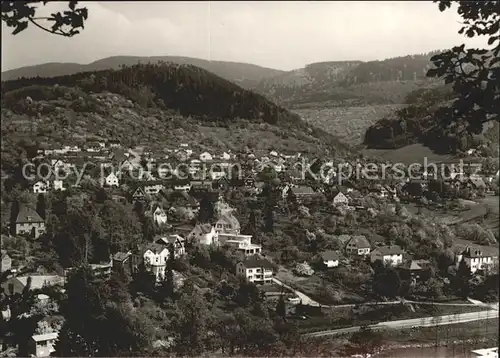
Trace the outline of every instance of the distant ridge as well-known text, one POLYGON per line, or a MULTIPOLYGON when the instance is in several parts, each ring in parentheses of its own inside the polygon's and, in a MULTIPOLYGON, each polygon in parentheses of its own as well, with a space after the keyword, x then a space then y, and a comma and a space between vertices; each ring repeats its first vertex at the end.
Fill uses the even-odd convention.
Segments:
POLYGON ((189 57, 175 56, 112 56, 92 62, 88 64, 68 63, 48 63, 37 65, 23 67, 2 72, 2 81, 7 81, 24 77, 26 78, 37 77, 55 77, 75 74, 81 72, 88 72, 112 69, 119 69, 122 65, 129 66, 141 63, 156 63, 160 61, 192 65, 202 68, 245 88, 253 88, 265 78, 271 77, 279 75, 285 71, 267 68, 256 65, 245 63, 222 61, 211 61, 189 57))

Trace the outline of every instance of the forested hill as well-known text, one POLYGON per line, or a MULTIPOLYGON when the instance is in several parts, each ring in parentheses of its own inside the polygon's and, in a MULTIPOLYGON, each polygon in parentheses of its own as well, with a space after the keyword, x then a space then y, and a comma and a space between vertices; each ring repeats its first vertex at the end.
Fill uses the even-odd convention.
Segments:
POLYGON ((391 58, 380 61, 343 61, 314 63, 299 69, 282 73, 274 77, 263 79, 260 84, 256 87, 256 91, 288 107, 301 106, 307 103, 313 103, 348 104, 362 105, 402 103, 406 94, 430 81, 426 76, 427 71, 431 68, 430 58, 439 51, 424 54, 412 55, 391 58))
MULTIPOLYGON (((60 123, 73 123, 74 127, 60 128, 60 132, 68 136, 81 120, 81 136, 96 134, 106 138, 119 135, 122 140, 135 135, 126 131, 137 130, 138 135, 133 141, 160 141, 171 138, 173 120, 186 124, 184 131, 201 134, 209 126, 209 133, 237 133, 235 138, 223 138, 222 141, 235 142, 244 147, 244 137, 256 147, 272 146, 297 150, 317 151, 311 148, 320 147, 331 152, 350 152, 349 148, 332 135, 305 122, 301 118, 260 95, 244 89, 210 72, 194 66, 169 63, 136 65, 118 70, 106 70, 49 78, 27 78, 2 82, 2 107, 16 115, 33 117, 32 124, 40 120, 46 125, 60 123), (100 97, 115 94, 130 100, 130 104, 120 104, 107 108, 100 97), (107 123, 104 130, 97 123, 107 123), (26 102, 29 96, 33 106, 26 102), (261 143, 253 143, 257 137, 261 143)), ((9 119, 14 116, 9 114, 2 118, 2 128, 9 125, 9 119)), ((189 140, 196 141, 199 136, 189 140)))
POLYGON ((219 76, 248 89, 254 87, 263 79, 268 77, 277 76, 285 71, 268 68, 246 63, 242 63, 223 61, 211 61, 195 58, 175 56, 155 56, 151 57, 139 56, 114 56, 98 60, 89 64, 67 63, 49 63, 31 66, 27 66, 2 72, 2 81, 17 79, 24 77, 28 78, 35 77, 54 77, 75 74, 81 72, 86 72, 99 71, 109 69, 118 69, 122 66, 130 66, 142 63, 147 63, 170 62, 180 64, 190 64, 204 69, 214 73, 219 76))
MULTIPOLYGON (((89 92, 100 92, 107 91, 124 95, 139 103, 144 107, 157 106, 177 110, 183 115, 190 115, 199 117, 206 120, 219 121, 230 120, 236 117, 253 120, 260 119, 267 123, 274 124, 281 122, 300 122, 300 118, 281 108, 262 96, 241 88, 237 85, 201 68, 190 65, 182 65, 170 63, 136 65, 118 70, 108 70, 80 73, 72 75, 48 78, 39 78, 19 79, 2 83, 2 94, 31 85, 61 85, 70 87, 76 85, 89 92)), ((3 99, 9 101, 15 98, 15 93, 11 93, 3 99)))

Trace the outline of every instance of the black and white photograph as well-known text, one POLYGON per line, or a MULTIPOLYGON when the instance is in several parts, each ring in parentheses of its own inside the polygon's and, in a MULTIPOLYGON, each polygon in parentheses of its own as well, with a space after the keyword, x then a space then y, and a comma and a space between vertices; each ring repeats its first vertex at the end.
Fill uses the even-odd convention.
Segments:
POLYGON ((0 357, 215 357, 498 358, 499 317, 500 1, 16 1, 2 1, 1 57, 0 244, 0 357))

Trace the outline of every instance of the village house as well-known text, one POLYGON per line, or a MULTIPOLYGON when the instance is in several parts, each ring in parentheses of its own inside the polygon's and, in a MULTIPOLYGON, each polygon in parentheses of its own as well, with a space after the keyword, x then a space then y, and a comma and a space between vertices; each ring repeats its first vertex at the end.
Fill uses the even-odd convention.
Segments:
POLYGON ((463 252, 457 255, 456 260, 457 269, 461 261, 464 261, 466 265, 470 268, 471 273, 475 273, 480 270, 488 272, 492 270, 498 263, 498 248, 494 248, 491 252, 488 252, 483 248, 475 246, 468 246, 463 252))
POLYGON ((36 290, 41 289, 46 286, 62 286, 64 282, 64 277, 57 275, 34 275, 30 276, 21 276, 13 277, 9 278, 6 282, 2 283, 2 287, 6 294, 21 294, 27 285, 29 277, 31 280, 30 290, 36 290))
POLYGON ((235 249, 240 252, 241 252, 246 256, 251 256, 257 254, 261 254, 262 250, 262 246, 258 244, 253 244, 245 241, 235 240, 227 240, 224 244, 235 249))
POLYGON ((46 194, 49 188, 49 184, 47 182, 43 181, 37 181, 33 186, 33 192, 36 194, 41 194, 39 193, 46 194))
POLYGON ((130 251, 128 252, 119 252, 115 253, 112 257, 112 270, 116 272, 124 273, 129 275, 134 273, 139 263, 137 259, 137 255, 133 255, 130 251))
POLYGON ((241 277, 245 277, 246 281, 258 284, 268 284, 272 282, 274 271, 273 265, 266 259, 261 257, 258 255, 254 255, 254 256, 247 258, 244 260, 237 263, 236 268, 236 275, 241 277))
POLYGON ((160 207, 158 206, 153 212, 153 221, 159 226, 161 226, 167 223, 167 215, 165 211, 160 207))
POLYGON ((301 186, 288 186, 284 189, 283 194, 284 195, 289 195, 294 198, 299 203, 303 202, 305 198, 310 198, 314 196, 318 195, 318 193, 314 191, 311 187, 307 186, 299 185, 301 186))
POLYGON ((239 234, 240 232, 240 225, 238 220, 231 214, 227 214, 225 215, 221 215, 219 219, 217 221, 215 225, 215 229, 219 234, 221 233, 234 234, 239 234))
POLYGON ((37 238, 45 232, 45 222, 35 210, 26 206, 22 206, 19 211, 16 221, 16 225, 15 230, 16 235, 29 234, 33 238, 37 238))
POLYGON ((155 195, 159 193, 161 191, 165 189, 165 185, 158 181, 152 181, 150 182, 146 182, 143 187, 144 193, 147 195, 155 195))
POLYGON ((355 256, 365 256, 370 254, 371 246, 369 242, 364 235, 354 235, 347 240, 345 246, 345 250, 348 255, 355 256))
POLYGON ((165 236, 157 236, 155 239, 155 243, 158 244, 162 245, 170 250, 170 248, 173 248, 174 252, 174 257, 177 258, 182 256, 185 255, 185 239, 179 235, 173 234, 165 236))
POLYGON ((190 182, 191 186, 191 190, 198 191, 202 191, 204 192, 212 189, 213 187, 213 182, 210 180, 196 180, 190 182))
POLYGON ((114 173, 110 173, 107 177, 106 175, 105 181, 106 185, 112 187, 118 187, 119 185, 119 180, 116 174, 114 173))
POLYGON ((420 280, 425 269, 427 269, 430 265, 430 260, 409 260, 400 265, 398 268, 401 278, 406 280, 410 279, 413 284, 420 280))
POLYGON ((141 200, 145 199, 145 193, 142 187, 140 186, 136 188, 132 195, 133 200, 141 200))
POLYGON ((188 234, 187 239, 195 244, 208 246, 213 245, 218 245, 218 232, 216 231, 214 226, 208 223, 197 223, 193 230, 188 234))
POLYGON ((55 346, 58 336, 58 332, 52 332, 48 333, 40 334, 35 334, 31 336, 31 338, 28 343, 28 351, 32 356, 37 357, 47 357, 51 356, 51 354, 55 352, 55 346))
POLYGON ((256 254, 261 254, 262 250, 262 246, 257 244, 252 244, 251 241, 252 235, 237 235, 219 234, 220 244, 229 246, 244 254, 246 256, 252 256, 256 254))
POLYGON ((333 198, 333 205, 338 206, 347 206, 349 203, 349 199, 343 192, 339 191, 338 192, 333 198))
POLYGON ((338 251, 334 251, 330 250, 321 253, 321 258, 324 265, 328 268, 338 267, 339 265, 340 255, 338 251))
POLYGON ((107 144, 106 142, 108 148, 120 148, 121 146, 121 144, 119 140, 109 139, 111 140, 107 140, 107 144))
POLYGON ((6 251, 2 250, 1 253, 1 267, 0 273, 3 273, 12 269, 12 260, 10 256, 8 255, 6 251))
POLYGON ((156 243, 148 243, 141 251, 143 252, 142 256, 144 265, 146 269, 152 273, 156 277, 156 282, 162 282, 165 278, 165 270, 167 262, 169 255, 169 249, 165 245, 156 243))
POLYGON ((381 246, 374 249, 371 253, 371 262, 373 263, 380 260, 383 264, 391 266, 396 266, 400 265, 403 261, 403 257, 404 251, 399 246, 395 245, 388 246, 381 246))

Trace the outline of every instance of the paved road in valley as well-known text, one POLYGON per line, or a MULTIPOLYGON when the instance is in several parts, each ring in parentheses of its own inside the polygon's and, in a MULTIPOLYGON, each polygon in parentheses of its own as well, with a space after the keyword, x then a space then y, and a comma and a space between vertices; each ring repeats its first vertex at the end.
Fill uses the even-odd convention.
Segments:
MULTIPOLYGON (((307 305, 319 307, 320 306, 326 308, 343 308, 359 306, 367 306, 388 305, 392 305, 399 304, 403 301, 399 300, 392 301, 374 302, 368 302, 356 304, 330 305, 332 306, 320 304, 305 294, 295 289, 284 283, 276 278, 273 278, 273 282, 290 290, 302 301, 302 304, 307 305)), ((494 304, 486 304, 480 301, 468 299, 470 303, 448 303, 426 302, 403 300, 404 303, 423 305, 448 306, 453 306, 458 307, 462 306, 467 307, 478 306, 485 307, 489 307, 493 309, 498 309, 498 303, 494 304)))
MULTIPOLYGON (((493 309, 493 310, 474 312, 465 313, 453 315, 448 315, 433 317, 427 317, 412 319, 382 322, 367 326, 374 330, 395 329, 408 329, 414 327, 430 327, 470 322, 488 319, 498 318, 498 310, 493 309)), ((360 326, 355 326, 346 328, 333 330, 329 330, 304 334, 304 336, 311 337, 319 337, 336 335, 357 332, 360 328, 360 326)))

